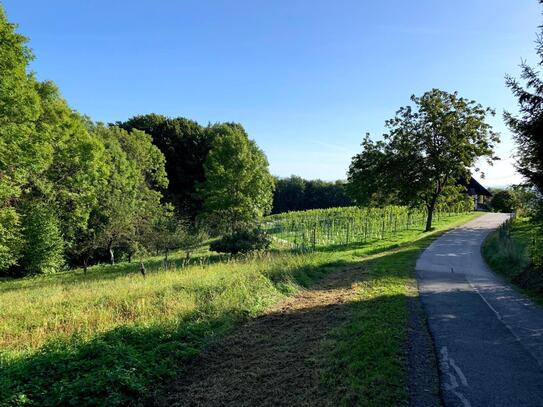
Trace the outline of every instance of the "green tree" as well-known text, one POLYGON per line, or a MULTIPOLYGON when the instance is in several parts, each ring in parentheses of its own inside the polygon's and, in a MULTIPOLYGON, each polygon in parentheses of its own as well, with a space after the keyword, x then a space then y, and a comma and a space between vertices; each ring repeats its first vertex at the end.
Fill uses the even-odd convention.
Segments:
POLYGON ((62 237, 58 220, 54 211, 43 204, 37 204, 33 203, 25 212, 23 219, 23 228, 24 246, 22 251, 21 270, 23 274, 41 274, 59 271, 64 264, 64 241, 62 237))
POLYGON ((213 143, 205 164, 205 181, 198 186, 198 191, 203 203, 204 215, 223 229, 234 230, 242 226, 255 221, 264 215, 270 212, 274 187, 274 180, 269 172, 267 158, 254 141, 249 139, 246 133, 240 125, 234 124, 220 124, 212 127, 213 143))
POLYGON ((352 205, 352 201, 346 194, 344 181, 339 181, 331 182, 319 180, 306 180, 296 176, 292 176, 287 178, 280 178, 276 179, 276 186, 274 194, 272 214, 290 211, 296 211, 312 209, 323 209, 327 208, 348 206, 352 205))
POLYGON ((182 241, 187 233, 188 226, 187 222, 184 222, 176 217, 173 207, 169 204, 163 206, 161 212, 156 215, 152 226, 149 230, 148 236, 148 240, 151 244, 157 253, 162 252, 164 255, 164 260, 167 261, 168 259, 169 252, 180 247, 182 241))
POLYGON ((146 245, 145 238, 157 215, 161 213, 161 194, 157 189, 167 187, 167 179, 164 167, 164 158, 161 152, 152 144, 150 136, 138 130, 128 132, 118 127, 98 125, 94 130, 104 142, 107 154, 106 160, 109 170, 107 181, 99 192, 98 205, 91 215, 89 229, 93 232, 86 234, 92 242, 80 242, 81 246, 93 249, 102 248, 108 252, 112 265, 115 261, 115 249, 128 244, 135 252, 143 250, 146 245))
POLYGON ((513 207, 518 215, 523 216, 534 217, 537 213, 539 205, 540 196, 534 186, 525 184, 521 184, 517 185, 513 185, 510 190, 513 195, 514 201, 513 207))
POLYGON ((21 221, 19 216, 15 209, 9 207, 0 209, 0 275, 5 274, 9 268, 15 265, 20 256, 22 248, 23 242, 22 238, 21 221))
POLYGON ((3 10, 0 5, 0 218, 3 222, 0 231, 0 272, 17 263, 22 243, 19 230, 20 222, 19 215, 14 206, 22 191, 23 185, 27 183, 29 175, 36 172, 41 172, 46 162, 47 148, 39 143, 39 135, 36 131, 35 124, 41 112, 39 97, 33 85, 33 77, 27 73, 27 66, 33 56, 26 45, 26 38, 15 32, 15 26, 7 21, 3 10))
MULTIPOLYGON (((517 147, 517 170, 532 184, 537 188, 539 192, 543 194, 543 82, 537 70, 523 62, 521 66, 521 80, 525 82, 525 87, 517 80, 511 76, 506 76, 506 83, 518 100, 520 111, 520 116, 515 116, 508 112, 504 112, 504 120, 514 134, 517 147)), ((543 26, 540 26, 541 32, 537 38, 536 51, 539 58, 538 65, 543 66, 543 26)))
POLYGON ((498 134, 494 132, 486 121, 487 116, 495 113, 491 109, 485 108, 476 102, 459 97, 457 93, 448 93, 434 88, 420 97, 411 96, 414 106, 401 107, 395 117, 385 122, 389 132, 384 135, 384 141, 373 142, 367 135, 362 144, 364 150, 354 157, 348 172, 348 191, 352 198, 359 204, 396 202, 415 206, 424 205, 428 211, 426 230, 431 230, 434 210, 444 196, 460 192, 456 182, 462 177, 469 177, 470 170, 480 157, 486 157, 490 164, 494 158, 494 146, 499 140, 498 134))
POLYGON ((60 95, 56 86, 51 82, 35 83, 40 99, 42 112, 36 124, 37 131, 42 135, 43 142, 51 152, 47 166, 42 173, 33 173, 22 199, 46 201, 48 205, 54 207, 67 245, 71 246, 77 234, 82 233, 86 227, 91 211, 97 203, 98 193, 99 188, 106 182, 107 170, 104 160, 105 151, 103 143, 96 135, 89 131, 89 125, 85 119, 71 109, 60 95))
POLYGON ((276 187, 274 192, 272 213, 278 213, 302 210, 306 209, 304 206, 304 202, 306 182, 303 178, 294 175, 287 178, 280 178, 275 180, 276 187))
POLYGON ((169 181, 168 187, 165 191, 165 196, 175 207, 178 213, 193 218, 201 211, 202 201, 195 192, 196 185, 205 180, 204 164, 210 149, 212 133, 194 121, 183 118, 168 118, 164 116, 155 114, 149 114, 132 117, 125 122, 116 123, 127 131, 138 129, 152 136, 153 143, 160 149, 166 160, 165 167, 169 181))
POLYGON ((183 234, 180 243, 179 248, 185 252, 185 259, 188 261, 190 258, 192 253, 205 243, 204 242, 208 239, 208 236, 204 229, 201 225, 195 224, 197 225, 189 225, 186 230, 186 233, 183 234))
POLYGON ((490 206, 493 211, 500 212, 508 213, 512 212, 515 208, 515 195, 509 190, 505 189, 494 192, 492 198, 490 202, 490 206))

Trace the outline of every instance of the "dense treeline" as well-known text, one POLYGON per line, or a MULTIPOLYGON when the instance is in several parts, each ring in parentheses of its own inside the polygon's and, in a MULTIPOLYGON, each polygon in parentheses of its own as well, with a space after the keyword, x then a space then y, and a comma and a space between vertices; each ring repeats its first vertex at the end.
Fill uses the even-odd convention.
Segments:
POLYGON ((120 255, 130 260, 135 256, 140 258, 149 251, 163 251, 181 247, 189 253, 205 236, 199 225, 204 222, 215 230, 227 224, 231 227, 246 224, 270 211, 274 182, 269 172, 266 156, 249 137, 241 125, 232 123, 218 124, 203 127, 187 119, 170 119, 155 114, 135 117, 123 123, 108 125, 94 123, 70 108, 53 83, 39 81, 26 69, 33 57, 25 37, 17 33, 0 9, 0 275, 19 275, 54 272, 68 265, 87 265, 107 258, 113 264, 120 255))
POLYGON ((306 180, 300 177, 294 175, 287 178, 278 178, 276 181, 276 186, 273 198, 273 204, 272 213, 276 214, 284 212, 308 210, 313 209, 325 209, 329 208, 351 206, 353 201, 345 194, 345 185, 343 181, 330 182, 319 180, 306 180))
POLYGON ((268 163, 264 154, 251 139, 239 123, 226 123, 204 126, 183 117, 171 118, 155 114, 134 116, 125 122, 117 122, 118 126, 129 131, 137 129, 151 135, 154 143, 163 154, 166 160, 165 169, 170 181, 167 188, 163 190, 165 197, 175 208, 178 213, 189 217, 191 221, 205 219, 207 223, 216 226, 218 222, 230 226, 256 219, 269 212, 274 182, 268 171, 268 163))

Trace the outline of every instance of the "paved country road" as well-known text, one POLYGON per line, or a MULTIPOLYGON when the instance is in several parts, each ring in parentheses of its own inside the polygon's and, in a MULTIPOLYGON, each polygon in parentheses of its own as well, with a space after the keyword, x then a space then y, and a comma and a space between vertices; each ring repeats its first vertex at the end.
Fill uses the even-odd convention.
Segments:
POLYGON ((424 251, 417 262, 417 276, 423 307, 426 313, 439 364, 441 392, 444 406, 543 406, 543 310, 515 291, 490 271, 482 259, 480 247, 488 233, 506 220, 508 215, 489 213, 443 235, 424 251))

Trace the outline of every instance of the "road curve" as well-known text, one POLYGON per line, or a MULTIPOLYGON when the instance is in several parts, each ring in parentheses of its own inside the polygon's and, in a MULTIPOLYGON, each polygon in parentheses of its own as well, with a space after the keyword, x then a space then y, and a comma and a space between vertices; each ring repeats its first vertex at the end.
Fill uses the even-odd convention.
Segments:
POLYGON ((428 318, 428 323, 439 362, 441 394, 444 406, 543 406, 543 310, 515 291, 489 270, 481 256, 480 247, 488 233, 500 225, 509 215, 489 213, 443 235, 425 250, 417 261, 417 276, 422 304, 428 318))

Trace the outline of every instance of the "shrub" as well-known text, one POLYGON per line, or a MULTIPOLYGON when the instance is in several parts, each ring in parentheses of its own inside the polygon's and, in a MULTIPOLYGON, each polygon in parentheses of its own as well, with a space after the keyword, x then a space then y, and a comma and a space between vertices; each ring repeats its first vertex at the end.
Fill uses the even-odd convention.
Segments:
POLYGON ((0 208, 0 275, 7 275, 10 267, 16 265, 19 257, 21 245, 22 245, 20 230, 20 220, 16 211, 12 208, 0 208))
POLYGON ((229 253, 234 254, 241 253, 245 253, 257 250, 264 250, 269 248, 271 241, 267 233, 257 228, 253 229, 249 229, 236 231, 230 234, 225 235, 221 238, 211 243, 210 249, 217 252, 229 253))
POLYGON ((514 208, 514 197, 512 193, 508 190, 501 190, 494 194, 490 203, 491 209, 496 212, 501 212, 508 213, 513 212, 514 208))
POLYGON ((59 271, 64 264, 64 242, 61 233, 57 217, 53 212, 43 205, 37 205, 29 208, 23 219, 23 231, 24 245, 21 262, 22 272, 25 274, 32 274, 49 273, 59 271))

